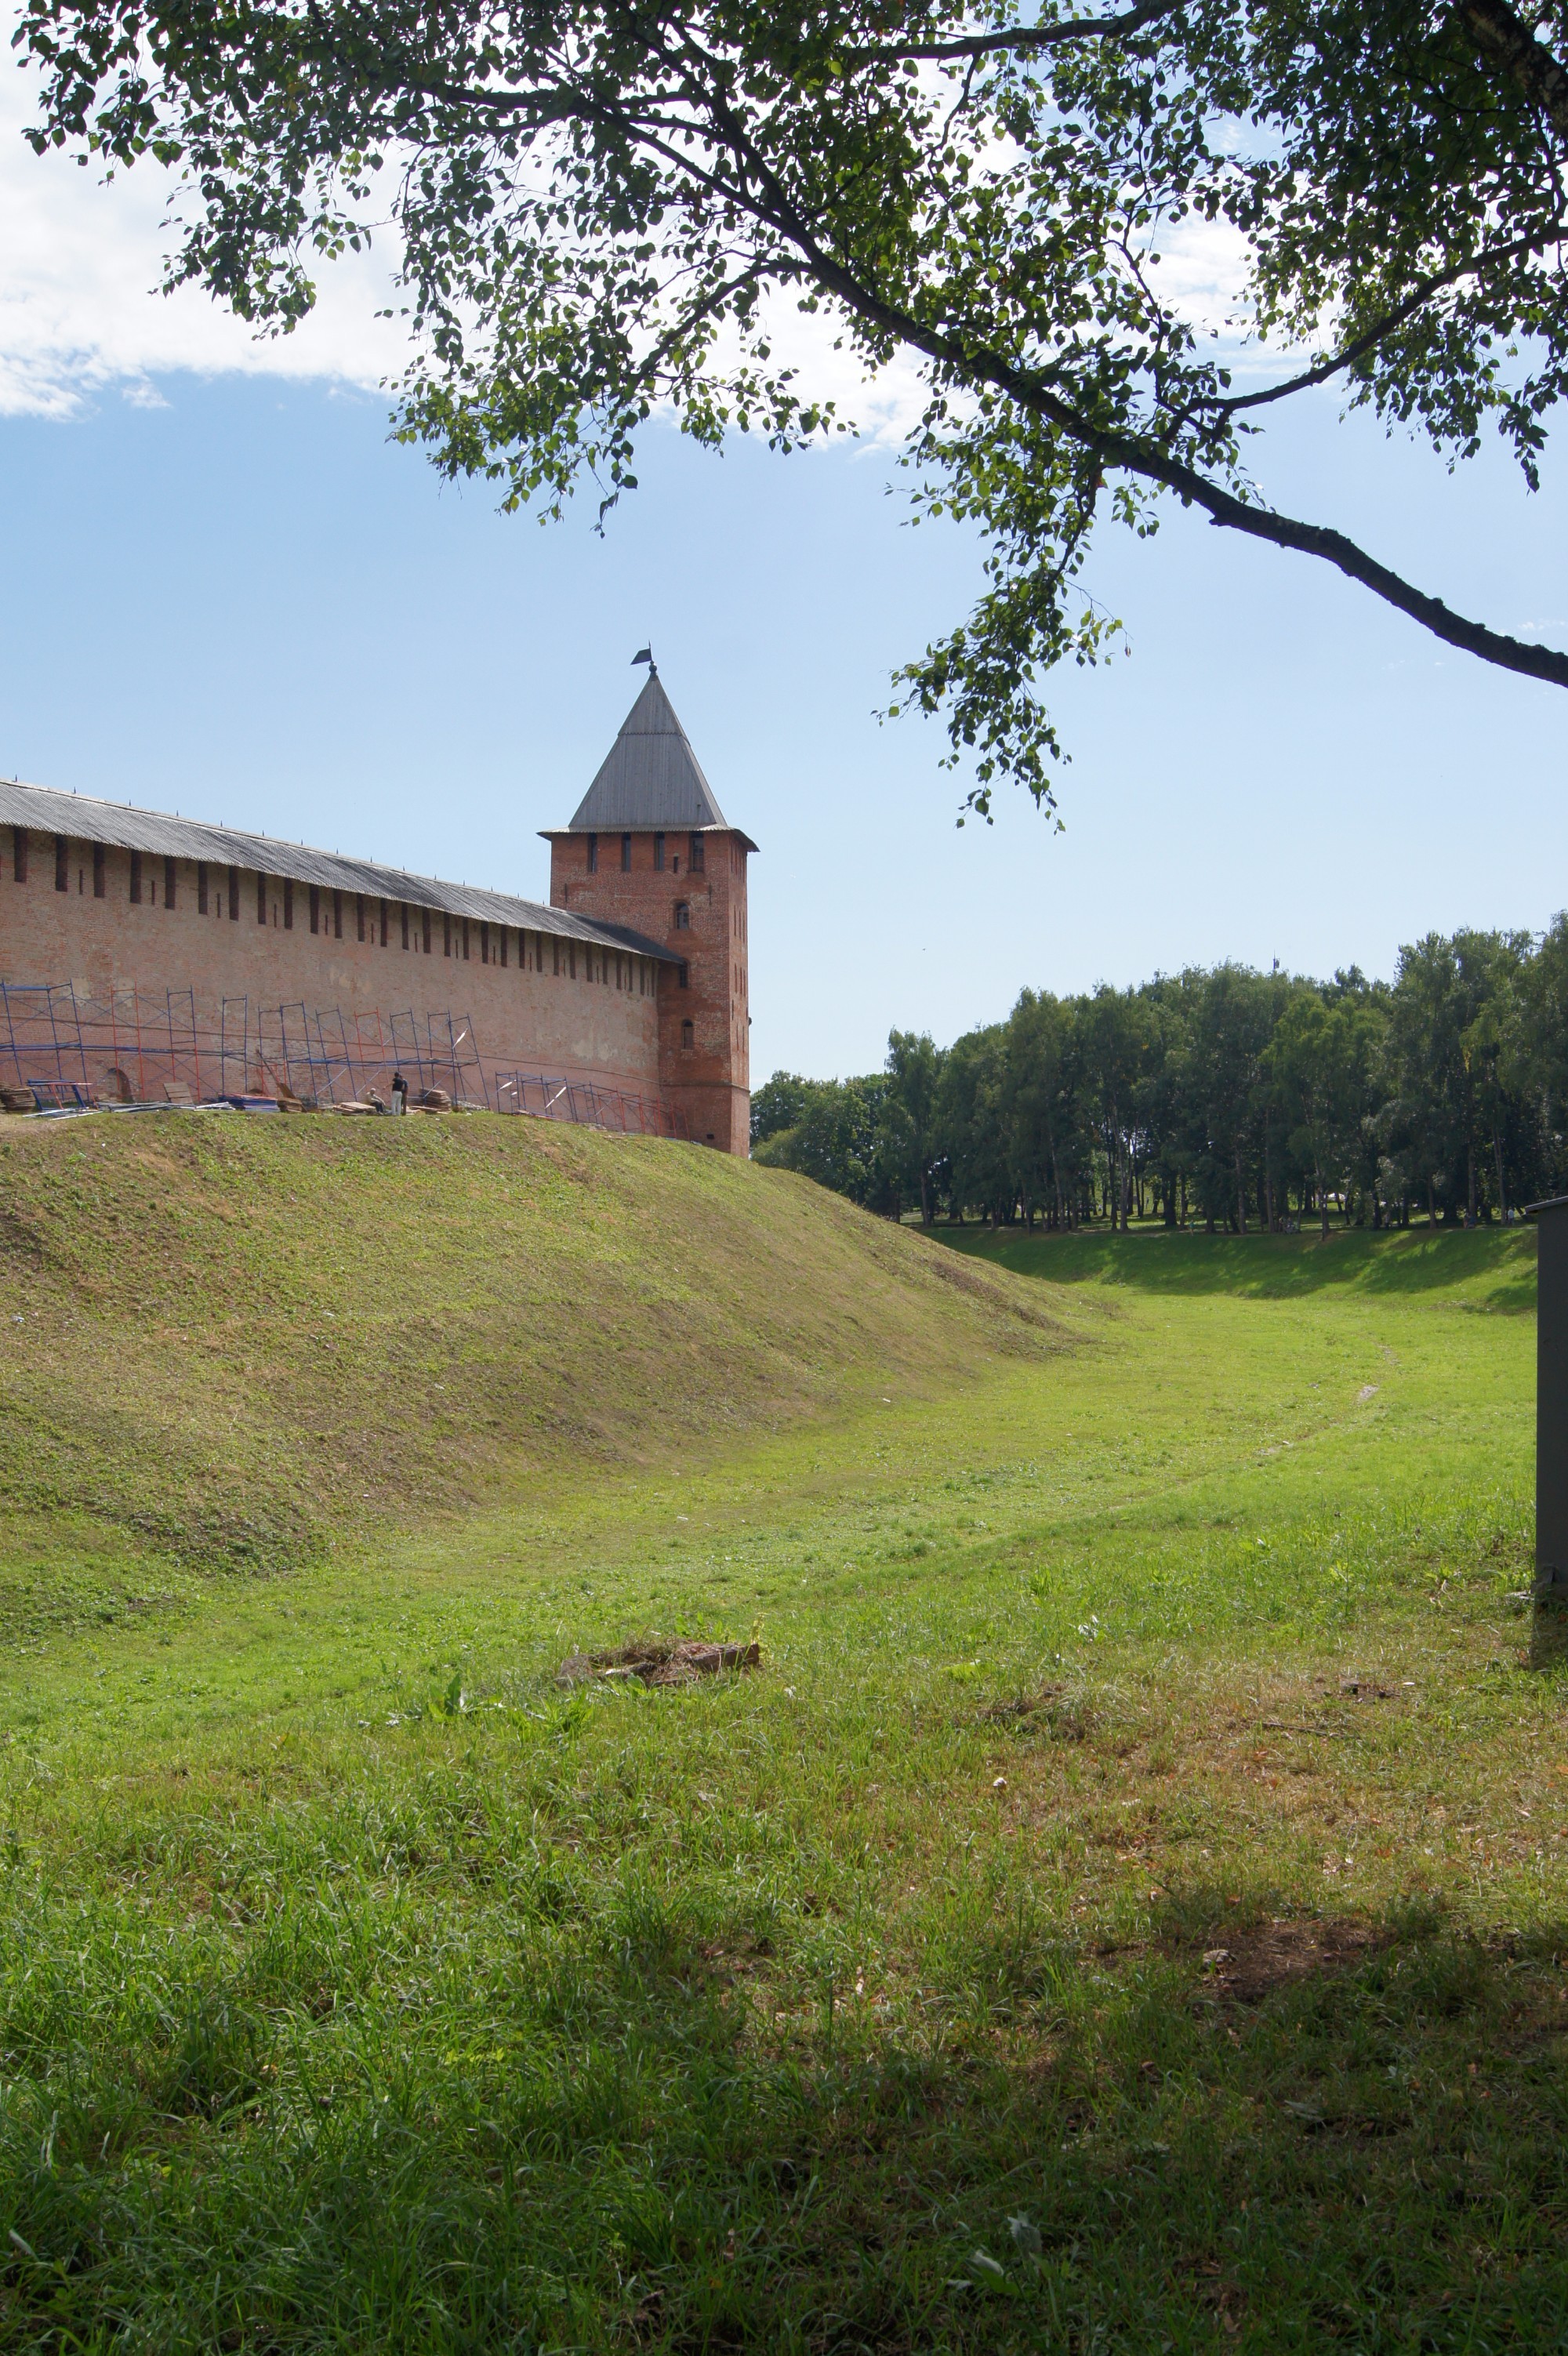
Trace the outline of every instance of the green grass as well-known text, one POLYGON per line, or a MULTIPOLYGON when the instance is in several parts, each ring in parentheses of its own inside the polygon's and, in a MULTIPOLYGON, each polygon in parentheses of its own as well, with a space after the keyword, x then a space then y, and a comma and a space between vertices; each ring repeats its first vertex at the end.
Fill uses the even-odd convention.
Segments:
MULTIPOLYGON (((771 1174, 588 1141, 582 1258, 592 1272, 597 1204, 629 1283, 653 1246, 617 1242, 625 1194, 660 1172, 641 1237, 678 1226, 684 1170, 720 1208, 761 1259, 757 1322, 797 1335, 787 1409, 671 1414, 648 1375, 608 1374, 638 1442, 537 1472, 532 1431, 496 1444, 473 1502, 386 1509, 270 1576, 173 1553, 169 1600, 109 1619, 44 1608, 52 1586, 113 1589, 120 1522, 74 1507, 22 1580, 34 1613, 0 1683, 0 2346, 58 2350, 1492 2351, 1565 2342, 1568 1751, 1562 1679, 1523 1668, 1534 1365, 1529 1237, 967 1241, 1014 1270, 974 1295, 927 1277, 931 1250, 771 1174), (559 1661, 645 1631, 746 1634, 758 1627, 762 1672, 684 1691, 559 1688, 559 1661), (768 1229, 852 1289, 839 1301, 793 1300, 768 1229)), ((269 1129, 244 1186, 277 1183, 268 1154, 382 1152, 269 1129)), ((421 1180, 367 1162, 379 1203, 421 1180)), ((450 1152, 490 1154, 478 1122, 450 1152)))

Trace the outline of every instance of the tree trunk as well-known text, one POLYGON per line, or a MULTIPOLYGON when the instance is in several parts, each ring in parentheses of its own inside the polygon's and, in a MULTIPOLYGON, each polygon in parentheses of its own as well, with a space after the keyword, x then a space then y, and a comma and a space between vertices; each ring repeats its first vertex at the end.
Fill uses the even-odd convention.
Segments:
POLYGON ((1329 1191, 1320 1171, 1316 1176, 1320 1215, 1320 1231, 1322 1238, 1326 1239, 1329 1234, 1329 1191))
POLYGON ((1240 1145, 1234 1151, 1234 1168, 1237 1190, 1237 1215, 1239 1234, 1245 1237, 1247 1228, 1245 1186, 1240 1145))
POLYGON ((1466 1224, 1468 1228, 1474 1229, 1477 1224, 1477 1183, 1476 1162, 1473 1141, 1467 1140, 1466 1151, 1467 1172, 1467 1202, 1466 1224))
POLYGON ((1434 1197, 1434 1192, 1433 1173, 1429 1171, 1426 1183, 1429 1225, 1434 1231, 1437 1224, 1434 1197))
POLYGON ((1498 1218, 1506 1222, 1507 1209, 1503 1159, 1501 1151, 1500 1131, 1494 1131, 1494 1152, 1498 1195, 1498 1218))

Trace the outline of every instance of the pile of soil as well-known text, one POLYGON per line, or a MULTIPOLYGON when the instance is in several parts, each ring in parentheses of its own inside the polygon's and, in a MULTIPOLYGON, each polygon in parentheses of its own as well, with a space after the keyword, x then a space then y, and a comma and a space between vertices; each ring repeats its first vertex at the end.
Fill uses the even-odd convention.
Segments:
POLYGON ((647 1686, 677 1687, 725 1671, 742 1671, 760 1666, 761 1650, 759 1643, 714 1643, 699 1640, 669 1640, 651 1636, 612 1651, 593 1654, 573 1653, 558 1670, 558 1681, 566 1685, 634 1678, 647 1686))

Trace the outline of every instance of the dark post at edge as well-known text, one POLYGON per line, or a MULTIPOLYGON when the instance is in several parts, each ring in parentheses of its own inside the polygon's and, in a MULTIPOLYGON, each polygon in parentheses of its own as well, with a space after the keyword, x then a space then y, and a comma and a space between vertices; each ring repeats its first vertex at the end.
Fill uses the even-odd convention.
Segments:
POLYGON ((1535 1569, 1531 1601, 1530 1660, 1537 1666, 1568 1655, 1568 1195, 1529 1206, 1525 1215, 1536 1220, 1538 1235, 1538 1292, 1535 1569))

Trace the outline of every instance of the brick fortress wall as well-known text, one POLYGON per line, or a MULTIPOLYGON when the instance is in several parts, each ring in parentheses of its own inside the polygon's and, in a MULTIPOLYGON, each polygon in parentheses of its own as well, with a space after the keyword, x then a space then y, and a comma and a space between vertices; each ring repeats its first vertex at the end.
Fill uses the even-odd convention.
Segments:
MULTIPOLYGON (((192 991, 200 1008, 247 996, 253 1005, 340 1008, 346 1015, 451 1014, 470 1019, 487 1078, 510 1069, 608 1086, 647 1098, 659 1095, 660 1080, 660 971, 654 960, 547 934, 451 916, 425 907, 324 889, 312 887, 255 872, 160 857, 7 827, 0 838, 0 980, 11 984, 72 983, 79 996, 104 1001, 118 987, 149 994, 192 991)), ((673 975, 663 975, 663 993, 673 994, 673 975)))
POLYGON ((552 833, 551 905, 596 920, 630 927, 665 947, 682 962, 683 979, 666 970, 660 980, 658 1043, 660 1093, 688 1125, 691 1137, 743 1157, 749 1153, 749 1048, 746 840, 734 830, 711 828, 696 832, 552 833))

